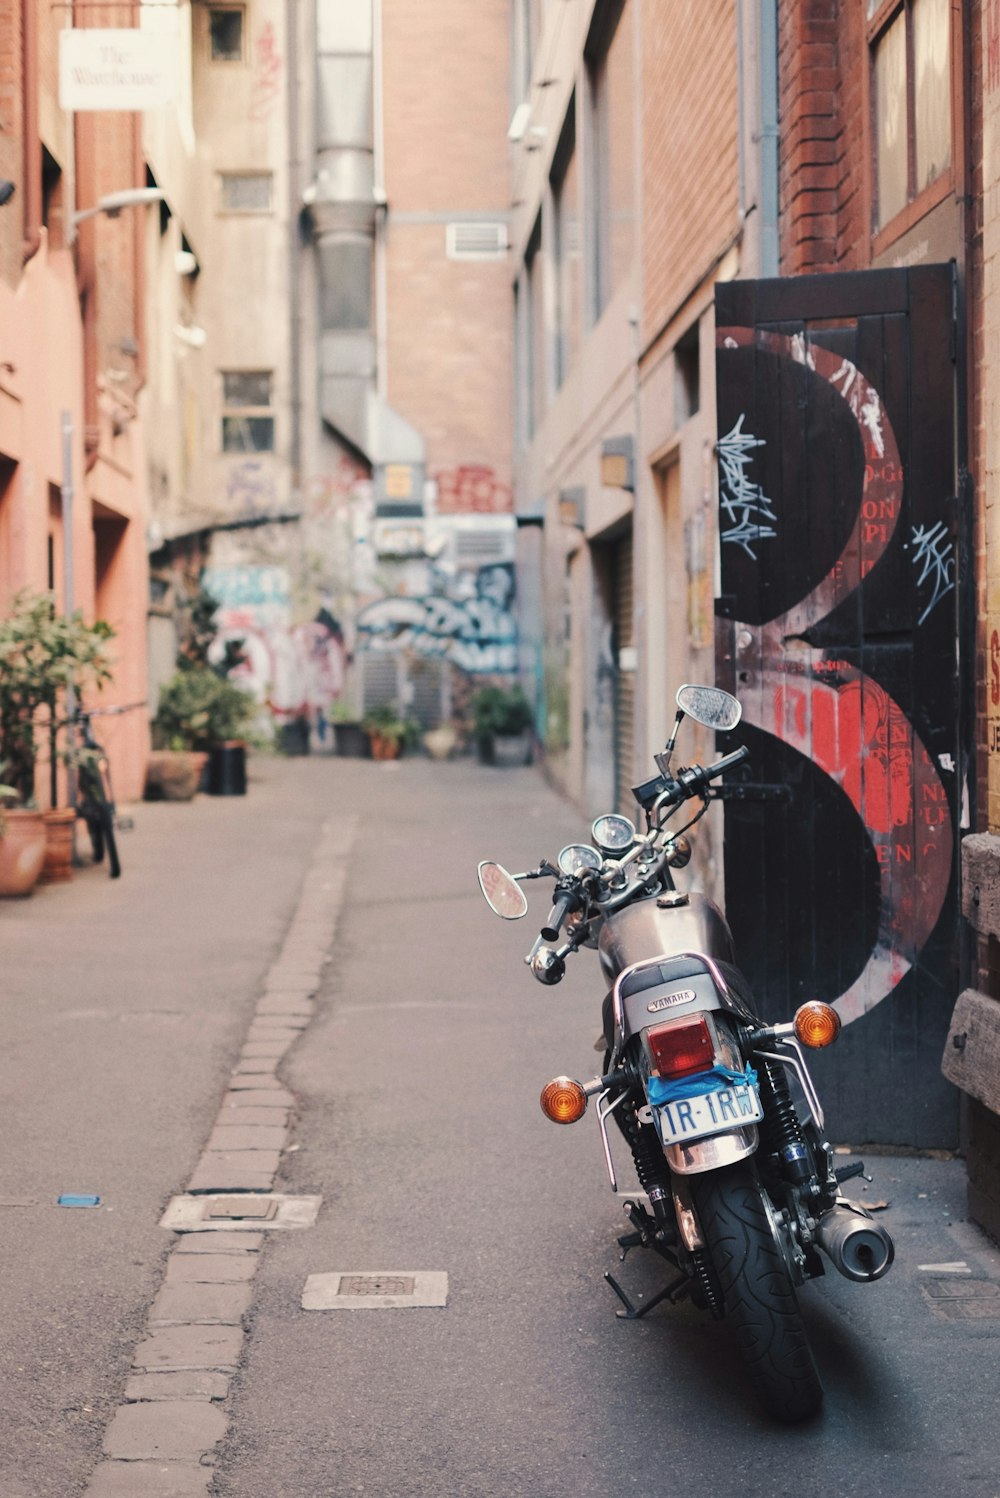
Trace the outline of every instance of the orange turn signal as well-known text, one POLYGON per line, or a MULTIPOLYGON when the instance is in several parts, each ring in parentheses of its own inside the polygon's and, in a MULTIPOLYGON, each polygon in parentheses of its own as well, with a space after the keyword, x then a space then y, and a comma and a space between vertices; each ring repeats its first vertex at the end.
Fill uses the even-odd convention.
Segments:
POLYGON ((566 1076, 560 1076, 547 1083, 540 1096, 540 1104, 543 1112, 551 1121, 562 1124, 572 1123, 581 1118, 586 1110, 588 1099, 580 1083, 566 1076))
POLYGON ((830 1005, 817 1001, 811 1001, 801 1006, 795 1013, 793 1022, 796 1038, 804 1045, 811 1048, 823 1048, 834 1042, 841 1031, 841 1021, 839 1015, 830 1005))

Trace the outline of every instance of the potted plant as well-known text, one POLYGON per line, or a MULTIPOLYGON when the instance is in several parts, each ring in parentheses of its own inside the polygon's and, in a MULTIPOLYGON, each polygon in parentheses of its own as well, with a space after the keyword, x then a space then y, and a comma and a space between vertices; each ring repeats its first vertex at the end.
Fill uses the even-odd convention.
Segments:
POLYGON ((103 684, 111 675, 108 645, 114 633, 103 620, 87 626, 80 611, 61 616, 50 593, 33 594, 23 591, 14 598, 9 614, 0 623, 0 764, 3 768, 3 829, 0 838, 2 861, 10 865, 11 887, 5 886, 0 875, 0 893, 24 894, 30 891, 42 870, 46 847, 45 820, 35 800, 39 732, 49 733, 68 685, 78 691, 103 684))
POLYGON ((398 758, 406 748, 412 748, 419 742, 420 728, 418 723, 401 715, 391 703, 381 703, 369 709, 362 721, 362 725, 370 740, 372 757, 381 760, 398 758))
POLYGON ((192 665, 178 669, 161 689, 157 712, 153 722, 154 734, 161 747, 151 754, 147 770, 146 799, 190 800, 196 792, 210 755, 226 750, 239 750, 244 762, 243 775, 236 775, 233 789, 220 789, 218 793, 231 794, 245 791, 245 743, 243 738, 257 706, 252 695, 206 666, 192 665))
POLYGON ((338 700, 331 705, 328 711, 328 719, 332 727, 336 754, 342 757, 371 757, 371 741, 363 726, 359 715, 345 702, 338 700))
POLYGON ((425 731, 422 737, 423 745, 431 759, 438 761, 448 760, 455 751, 459 741, 459 735, 456 725, 450 721, 444 721, 434 727, 425 731))
POLYGON ((485 764, 530 764, 532 750, 530 734, 533 718, 531 706, 522 689, 517 685, 507 688, 495 684, 483 687, 473 695, 470 704, 473 720, 473 731, 480 761, 485 764))

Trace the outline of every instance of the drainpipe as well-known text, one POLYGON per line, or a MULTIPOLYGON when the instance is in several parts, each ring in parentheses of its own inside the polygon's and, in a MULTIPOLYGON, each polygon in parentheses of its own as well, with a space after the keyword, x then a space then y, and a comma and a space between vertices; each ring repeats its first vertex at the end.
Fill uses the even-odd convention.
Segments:
POLYGON ((297 0, 286 0, 286 48, 288 60, 287 121, 289 158, 288 171, 289 198, 288 265, 291 308, 289 343, 291 427, 289 453, 292 492, 297 504, 302 484, 302 332, 301 267, 302 251, 299 222, 301 210, 299 92, 299 11, 297 0))
MULTIPOLYGON (((146 316, 146 299, 147 277, 145 243, 147 231, 146 214, 136 213, 133 228, 134 330, 137 349, 136 356, 136 370, 137 392, 145 386, 147 375, 146 316)), ((133 129, 133 180, 136 187, 145 186, 145 160, 142 147, 142 116, 137 114, 134 118, 133 129)))
POLYGON ((760 273, 762 277, 776 278, 780 273, 779 222, 779 101, 777 0, 759 0, 760 47, 759 52, 760 99, 760 273))
POLYGON ((374 289, 376 350, 375 367, 375 391, 384 401, 387 397, 387 320, 386 197, 384 171, 384 106, 382 0, 373 0, 373 71, 372 90, 373 112, 373 194, 376 206, 374 229, 374 289))
POLYGON ((26 264, 37 252, 41 243, 42 209, 42 151, 39 124, 39 58, 37 10, 35 0, 22 0, 22 95, 24 103, 23 146, 24 200, 24 228, 23 259, 26 264))

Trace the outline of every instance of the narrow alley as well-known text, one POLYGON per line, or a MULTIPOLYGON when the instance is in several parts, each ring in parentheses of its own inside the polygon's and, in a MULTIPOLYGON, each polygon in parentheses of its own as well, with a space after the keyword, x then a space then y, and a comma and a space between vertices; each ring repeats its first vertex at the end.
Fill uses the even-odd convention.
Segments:
POLYGON ((779 1428, 761 1414, 728 1329, 687 1305, 658 1309, 642 1323, 621 1322, 603 1272, 617 1272, 633 1294, 653 1295, 662 1282, 656 1262, 616 1261, 624 1219, 608 1185, 595 1121, 555 1130, 536 1102, 548 1076, 593 1074, 602 990, 593 954, 578 955, 559 989, 538 988, 520 960, 548 908, 543 895, 520 926, 494 920, 475 886, 480 857, 522 868, 586 831, 536 772, 407 759, 388 765, 316 757, 255 760, 249 798, 136 806, 118 882, 96 867, 1 910, 6 1041, 0 1061, 7 1137, 0 1197, 7 1443, 1 1498, 310 1498, 394 1494, 398 1498, 495 1498, 732 1489, 760 1498, 799 1491, 996 1498, 998 1462, 992 1399, 1000 1322, 1000 1255, 964 1217, 964 1167, 953 1159, 869 1155, 865 1196, 897 1239, 897 1265, 875 1286, 849 1284, 832 1273, 800 1295, 827 1393, 824 1415, 801 1428, 779 1428), (267 1073, 291 1111, 274 1190, 294 1200, 320 1198, 315 1222, 303 1229, 176 1233, 160 1225, 171 1202, 197 1186, 224 1097, 267 1073), (266 1002, 294 985, 289 934, 317 949, 320 911, 329 924, 315 1007, 276 1064, 251 1037, 283 1028, 266 1002), (446 1283, 445 1305, 306 1310, 310 1277, 340 1275, 406 1295, 446 1283), (204 1358, 149 1361, 186 1319, 204 1358), (242 1260, 241 1285, 211 1286, 231 1260, 242 1260), (57 1206, 59 1196, 100 1196, 97 1207, 57 1206))

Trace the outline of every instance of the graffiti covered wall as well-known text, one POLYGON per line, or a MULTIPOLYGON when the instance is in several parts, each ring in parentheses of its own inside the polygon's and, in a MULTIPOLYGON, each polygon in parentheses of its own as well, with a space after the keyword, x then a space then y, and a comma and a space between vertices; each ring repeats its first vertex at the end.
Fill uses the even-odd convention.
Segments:
POLYGON ((281 720, 307 713, 319 722, 343 689, 345 658, 343 639, 337 621, 323 608, 313 620, 294 622, 288 569, 274 565, 206 566, 201 577, 204 588, 218 601, 217 632, 212 651, 213 660, 223 659, 227 642, 239 645, 244 663, 232 674, 281 720))
POLYGON ((902 273, 871 273, 861 282, 832 276, 779 283, 737 283, 717 293, 720 591, 717 639, 719 679, 741 698, 745 717, 737 735, 752 751, 743 789, 731 787, 726 817, 726 907, 756 988, 768 996, 770 1018, 785 1018, 806 996, 827 999, 865 1040, 843 1039, 828 1067, 849 1129, 862 1138, 942 1144, 954 1132, 954 1101, 940 1083, 940 1054, 955 989, 956 843, 963 782, 957 680, 957 544, 952 435, 953 372, 949 354, 951 280, 947 266, 902 273), (878 1080, 871 1050, 896 1058, 878 1080), (817 329, 802 319, 795 298, 803 298, 817 329), (849 317, 851 294, 862 299, 866 311, 849 317))
POLYGON ((375 649, 410 650, 423 657, 446 660, 469 674, 515 674, 518 666, 517 633, 513 607, 515 580, 513 563, 496 563, 449 577, 438 575, 435 590, 419 596, 401 595, 383 597, 360 611, 356 623, 359 645, 375 649))

